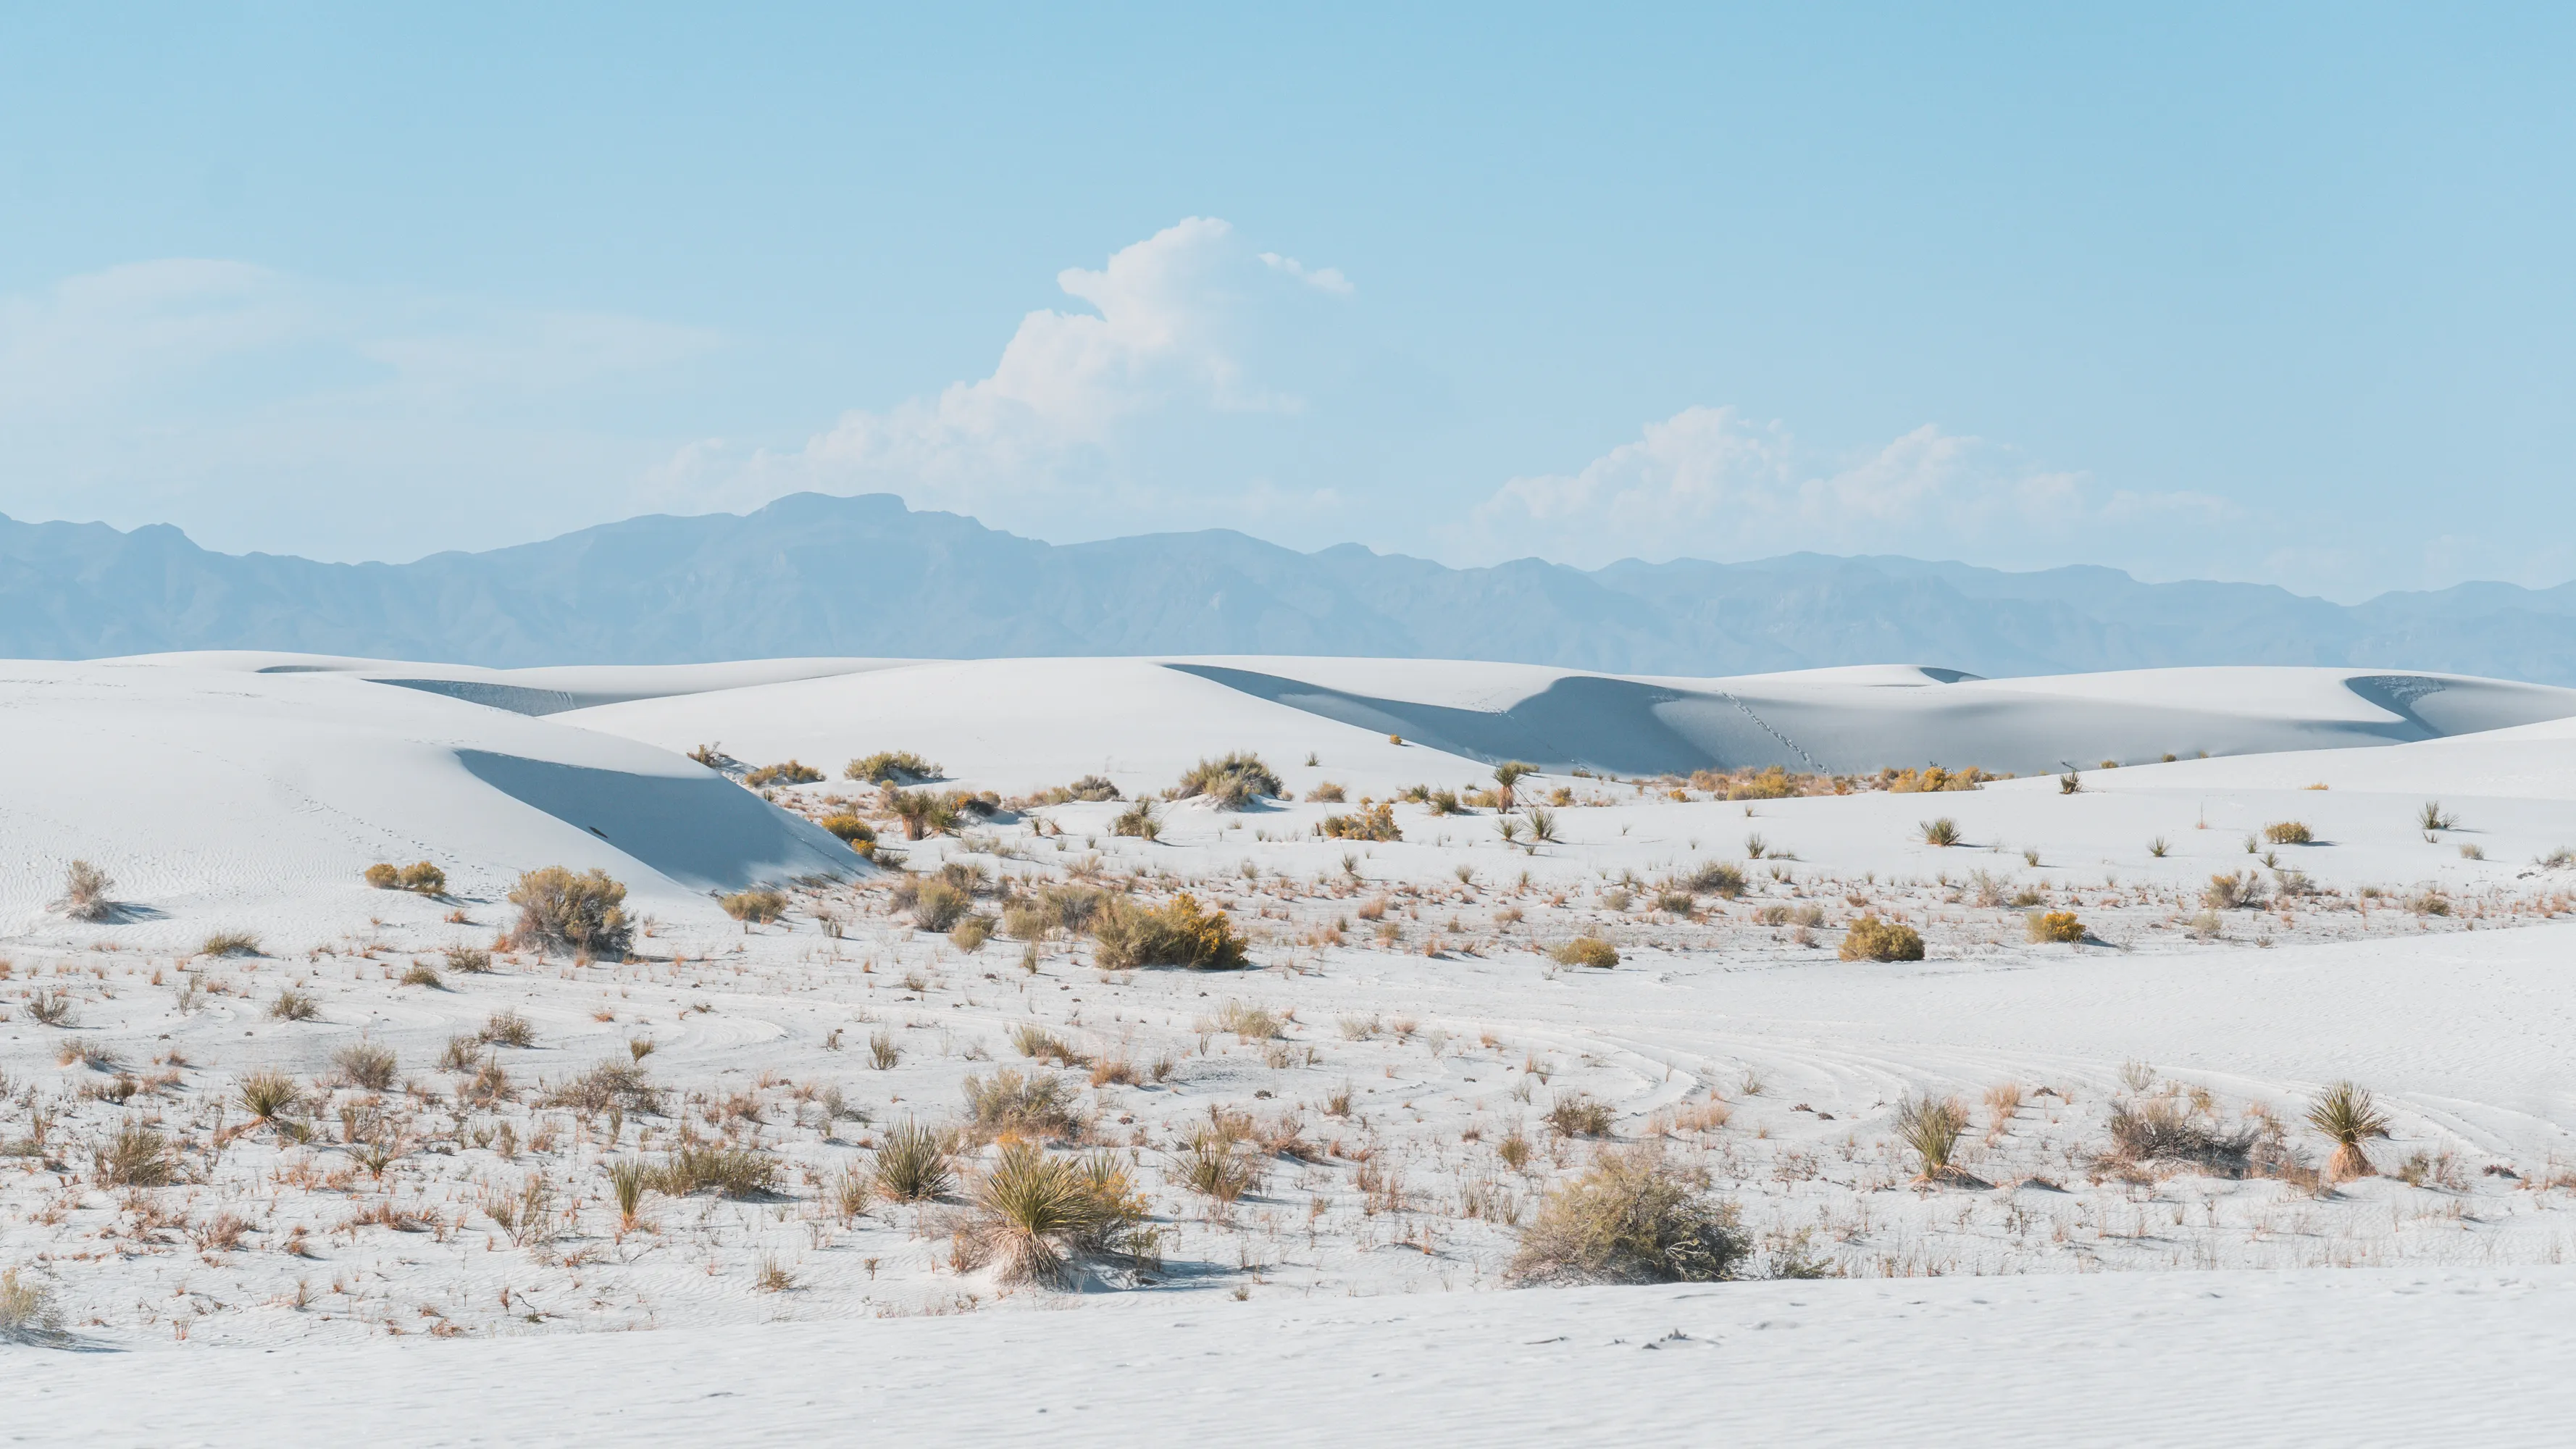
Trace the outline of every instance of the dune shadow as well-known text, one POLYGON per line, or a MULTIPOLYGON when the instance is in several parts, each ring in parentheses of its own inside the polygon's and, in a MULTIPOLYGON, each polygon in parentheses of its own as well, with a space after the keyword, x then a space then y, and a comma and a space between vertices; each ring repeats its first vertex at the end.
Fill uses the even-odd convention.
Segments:
POLYGON ((765 880, 817 874, 843 878, 852 871, 851 855, 836 838, 720 777, 645 775, 467 749, 456 752, 460 763, 479 780, 518 801, 611 844, 674 881, 696 889, 740 890, 765 880))

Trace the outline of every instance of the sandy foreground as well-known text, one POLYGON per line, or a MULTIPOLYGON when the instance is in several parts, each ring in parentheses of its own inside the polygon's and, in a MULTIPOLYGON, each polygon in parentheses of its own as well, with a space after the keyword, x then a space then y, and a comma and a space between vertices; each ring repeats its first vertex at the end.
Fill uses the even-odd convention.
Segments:
POLYGON ((47 1325, 0 1349, 13 1443, 726 1441, 880 1428, 959 1439, 1917 1442, 2554 1442, 2563 1417, 2576 1193, 2576 717, 2576 694, 2345 671, 2179 671, 1973 686, 1902 670, 1679 683, 1596 697, 1607 753, 1704 746, 1748 718, 1788 750, 1927 748, 1972 765, 1976 728, 2064 758, 2146 704, 2170 754, 1947 791, 1732 801, 1687 779, 1557 762, 1522 784, 1519 808, 1399 799, 1400 842, 1320 839, 1319 823, 1417 785, 1461 795, 1492 780, 1471 746, 1498 731, 1584 750, 1564 671, 1380 661, 789 661, 697 669, 481 672, 276 655, 0 668, 0 748, 48 764, 0 799, 0 1261, 44 1296, 47 1325), (1507 1289, 1521 1233, 1600 1153, 1644 1147, 1701 1174, 1740 1215, 1747 1281, 1672 1287, 1507 1289), (972 1102, 1006 1075, 1061 1098, 1042 1140, 1123 1172, 1150 1211, 1152 1259, 1081 1265, 1069 1290, 1008 1282, 958 1249, 974 1182, 997 1158, 972 1102), (938 935, 894 889, 947 871, 996 925, 1050 888, 1193 896, 1251 937, 1251 971, 1101 970, 1080 934, 938 935), (645 927, 623 963, 493 949, 518 872, 554 863, 616 875, 645 927), (1017 798, 1098 773, 1127 799, 1007 807, 915 843, 841 762, 887 748, 943 763, 942 788, 1017 798), (1154 840, 1114 833, 1127 804, 1226 749, 1258 751, 1287 788, 1247 811, 1163 804, 1154 840), (2368 1087, 2391 1118, 2367 1178, 2328 1184, 2307 1103, 2340 1080, 2368 1087), (757 1191, 654 1192, 621 1221, 611 1174, 711 1145, 765 1165, 757 1191), (2260 1150, 2255 1163, 2117 1161, 2110 1123, 2151 1105, 2260 1150), (947 1198, 897 1203, 868 1185, 890 1133, 910 1123, 953 1134, 947 1198), (1948 1097, 1971 1118, 1955 1177, 1927 1183, 1894 1129, 1903 1102, 1948 1097), (1915 924, 1925 961, 1841 961, 1835 947, 1862 916, 1915 924), (825 780, 756 792, 678 752, 716 743, 732 761, 820 765, 825 780), (114 919, 71 921, 54 900, 75 856, 116 877, 114 919), (1230 1202, 1193 1187, 1187 1163, 1214 1132, 1250 1178, 1230 1202), (866 813, 903 868, 866 866, 815 821, 866 813), (429 859, 448 876, 439 897, 367 888, 363 867, 429 859), (145 1185, 112 1180, 113 1144, 148 1131, 169 1169, 145 1185), (744 926, 714 897, 767 882, 789 898, 784 920, 744 926), (240 1088, 263 1069, 293 1077, 295 1107, 254 1125, 240 1088), (347 1077, 353 1046, 391 1052, 396 1080, 366 1089, 347 1077), (2080 944, 2033 944, 2029 915, 2079 916, 2080 944), (1611 970, 1552 959, 1578 936, 1616 946, 1611 970), (1727 701, 1728 720, 1655 703, 1669 689, 1727 701), (2190 759, 2201 737, 2265 751, 2190 759), (625 1095, 578 1089, 623 1063, 625 1095))

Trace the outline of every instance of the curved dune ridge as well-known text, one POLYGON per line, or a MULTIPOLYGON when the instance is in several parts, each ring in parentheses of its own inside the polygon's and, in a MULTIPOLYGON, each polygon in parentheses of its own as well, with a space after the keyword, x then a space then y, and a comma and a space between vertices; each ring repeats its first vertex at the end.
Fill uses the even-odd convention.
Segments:
POLYGON ((145 660, 10 665, 0 676, 0 749, 22 766, 0 806, 0 919, 19 932, 41 923, 73 857, 100 863, 132 902, 132 940, 189 940, 255 904, 267 919, 323 921, 370 908, 359 873, 373 861, 437 863, 457 894, 493 898, 523 869, 553 864, 607 869, 654 910, 710 910, 703 893, 801 874, 848 869, 850 854, 827 834, 669 750, 416 690, 390 689, 337 669, 261 672, 271 661, 178 656, 145 660))

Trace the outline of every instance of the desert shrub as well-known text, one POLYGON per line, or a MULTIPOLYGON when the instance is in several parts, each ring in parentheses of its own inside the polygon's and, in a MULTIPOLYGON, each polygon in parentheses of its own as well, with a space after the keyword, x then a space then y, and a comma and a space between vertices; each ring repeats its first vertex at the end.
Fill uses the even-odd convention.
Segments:
POLYGON ((1516 807, 1516 787, 1519 781, 1535 773, 1537 768, 1527 763, 1515 760, 1495 765, 1493 772, 1496 787, 1494 792, 1497 808, 1508 810, 1516 807))
POLYGON ((1282 1035, 1286 1023, 1278 1013, 1236 1000, 1228 1000, 1219 1009, 1214 1018, 1217 1029, 1235 1034, 1239 1041, 1249 1044, 1271 1040, 1282 1035))
POLYGON ((639 1062, 602 1059, 583 1073, 547 1090, 541 1100, 546 1106, 570 1109, 593 1115, 616 1109, 660 1115, 664 1094, 650 1083, 639 1062))
POLYGON ((1037 894, 1038 908, 1043 911, 1055 926, 1071 934, 1080 934, 1089 932, 1109 898, 1108 893, 1100 890, 1073 886, 1047 886, 1037 894))
POLYGON ((1183 774, 1171 795, 1177 800, 1206 796, 1221 808, 1239 810, 1254 803, 1261 797, 1274 797, 1286 794, 1284 784, 1256 754, 1237 751, 1215 759, 1203 759, 1183 774))
POLYGON ((1024 1022, 1014 1026, 1010 1034, 1012 1045, 1022 1056, 1043 1061, 1051 1061, 1068 1068, 1082 1063, 1087 1059, 1071 1045, 1042 1026, 1024 1022))
POLYGON ((858 815, 843 810, 824 817, 818 823, 820 827, 866 855, 876 840, 874 828, 858 815))
POLYGON ((1582 1092, 1568 1092, 1559 1096, 1552 1105, 1545 1118, 1551 1129, 1564 1137, 1603 1137, 1611 1132, 1614 1119, 1609 1105, 1582 1092))
POLYGON ((885 808, 903 822, 908 840, 921 840, 930 835, 953 831, 959 823, 959 797, 952 792, 938 792, 923 790, 890 790, 884 801, 885 808))
POLYGON ((1864 915, 1849 923, 1839 953, 1842 960, 1913 961, 1924 959, 1924 943, 1916 929, 1901 923, 1883 921, 1872 915, 1864 915))
POLYGON ((293 1108, 301 1097, 301 1088, 290 1076, 271 1070, 260 1070, 240 1078, 236 1093, 240 1106, 259 1124, 273 1123, 293 1108))
POLYGON ((389 863, 379 862, 366 867, 361 876, 367 885, 380 890, 399 889, 401 874, 400 869, 389 863))
POLYGON ((2087 930, 2074 912, 2053 911, 2044 913, 2033 912, 2026 919, 2027 938, 2034 943, 2052 943, 2073 944, 2080 943, 2086 938, 2087 930))
POLYGON ((1039 905, 1024 901, 1016 901, 1004 908, 999 919, 999 928, 1002 934, 1020 940, 1033 942, 1041 939, 1053 929, 1053 922, 1048 912, 1039 905))
POLYGON ((1244 939, 1234 932, 1225 913, 1203 911, 1194 896, 1184 892, 1160 908, 1144 907, 1125 897, 1107 897, 1092 922, 1096 964, 1107 971, 1149 966, 1174 966, 1195 969, 1239 969, 1247 964, 1244 939))
POLYGON ((258 956, 262 954, 260 937, 248 932, 235 930, 223 930, 208 935, 200 944, 200 954, 217 957, 258 956))
POLYGON ((1106 1156, 1083 1162, 1052 1158, 1028 1143, 1008 1145, 975 1190, 978 1216, 961 1241, 972 1261, 995 1263, 1000 1281, 1058 1283, 1065 1279, 1069 1259, 1114 1249, 1125 1234, 1144 1218, 1144 1205, 1122 1169, 1106 1156))
POLYGON ((936 1200, 948 1194, 953 1183, 941 1134, 925 1126, 906 1121, 889 1129, 876 1153, 873 1175, 877 1188, 893 1201, 920 1202, 936 1200))
POLYGON ((2304 845, 2313 843, 2314 837, 2312 829, 2303 822, 2293 821, 2269 823, 2264 830, 2264 837, 2273 845, 2304 845))
POLYGON ((1596 937, 1584 936, 1567 941, 1550 951, 1549 956, 1561 965, 1590 967, 1605 969, 1615 967, 1621 958, 1611 942, 1596 937))
POLYGON ((178 1177, 178 1165, 165 1135, 141 1124, 128 1123, 121 1127, 93 1150, 93 1173, 100 1185, 114 1187, 157 1187, 169 1185, 178 1177))
POLYGON ((1960 828, 1954 818, 1939 817, 1932 820, 1921 822, 1918 828, 1925 843, 1940 847, 1950 847, 1958 845, 1961 840, 1960 828))
POLYGON ((1055 787, 1042 793, 1039 802, 1047 804, 1071 802, 1100 803, 1119 800, 1122 796, 1119 787, 1107 778, 1097 775, 1086 775, 1065 786, 1055 787))
POLYGON ((395 1052, 389 1047, 362 1041, 341 1049, 333 1055, 332 1061, 341 1078, 353 1087, 378 1092, 391 1090, 397 1083, 398 1061, 395 1052))
POLYGON ((821 782, 825 777, 823 772, 791 758, 787 761, 757 768, 745 774, 744 783, 754 789, 774 785, 796 785, 821 782))
POLYGON ((2544 869, 2556 870, 2576 867, 2576 848, 2562 846, 2554 849, 2547 854, 2536 859, 2535 864, 2544 869))
POLYGON ((274 1019, 286 1021, 306 1021, 315 1019, 319 1014, 318 1002, 311 994, 291 987, 281 989, 269 1006, 268 1015, 274 1019))
POLYGON ((426 987, 434 990, 443 989, 443 981, 436 969, 425 963, 415 962, 404 973, 400 980, 401 985, 426 987))
POLYGON ((2448 899, 2436 888, 2427 888, 2407 900, 2407 907, 2418 915, 2447 916, 2451 914, 2452 906, 2448 899))
POLYGON ((1938 766, 1929 766, 1919 770, 1890 768, 1882 771, 1880 777, 1882 788, 1894 793, 1969 791, 1980 788, 1982 783, 1994 777, 1976 766, 1954 771, 1938 766))
POLYGON ((1140 799, 1112 819, 1112 833, 1117 836, 1153 840, 1158 839, 1161 829, 1155 805, 1151 800, 1140 799))
POLYGON ((770 1153, 753 1148, 686 1141, 669 1155, 655 1175, 655 1185, 668 1196, 679 1197, 710 1190, 735 1199, 770 1197, 776 1193, 780 1172, 779 1160, 770 1153))
POLYGON ((0 1342, 39 1343, 53 1341, 60 1332, 60 1317, 53 1305, 51 1295, 40 1285, 22 1279, 18 1268, 0 1269, 0 1342))
POLYGON ((516 1010, 504 1009, 491 1013, 475 1037, 480 1043, 518 1048, 532 1048, 537 1041, 533 1025, 516 1010))
POLYGON ((493 965, 490 951, 480 948, 458 946, 448 948, 442 953, 449 969, 464 974, 488 974, 493 970, 493 965))
POLYGON ((981 1135, 996 1136, 1006 1133, 1025 1138, 1061 1139, 1078 1135, 1080 1128, 1065 1080, 1043 1074, 1024 1074, 1012 1068, 1001 1068, 987 1078, 969 1074, 962 1083, 972 1125, 981 1135))
POLYGON ((1967 1113, 1955 1100, 1924 1098, 1909 1098, 1900 1102, 1896 1120, 1897 1137, 1917 1155, 1921 1165, 1917 1181, 1941 1181, 1962 1175, 1954 1162, 1957 1145, 1968 1124, 1967 1113))
POLYGON ((926 931, 943 932, 953 927, 968 914, 972 906, 971 896, 964 890, 944 880, 935 879, 920 883, 914 895, 912 910, 916 926, 926 931))
POLYGON ((1737 1210, 1707 1193, 1704 1176, 1668 1161, 1651 1145, 1602 1153, 1582 1176, 1549 1192, 1510 1265, 1509 1278, 1518 1283, 1634 1283, 1720 1280, 1734 1275, 1751 1248, 1738 1226, 1737 1210))
POLYGON ((992 917, 980 914, 970 914, 954 924, 948 934, 952 943, 964 952, 972 953, 980 949, 992 935, 995 923, 992 917))
POLYGON ((1689 875, 1676 881, 1681 888, 1695 893, 1712 894, 1728 899, 1740 897, 1746 887, 1746 877, 1741 869, 1729 863, 1712 861, 1704 863, 1689 875))
POLYGON ((111 919, 115 913, 115 906, 108 894, 114 887, 114 881, 101 870, 86 860, 76 859, 67 866, 62 906, 72 919, 88 922, 99 922, 111 919))
MULTIPOLYGON (((1374 842, 1393 842, 1402 840, 1402 834, 1393 817, 1391 805, 1381 802, 1353 814, 1337 814, 1325 816, 1318 828, 1323 837, 1374 842)), ((1532 812, 1534 817, 1545 812, 1532 812)))
POLYGON ((2224 1131, 2172 1098, 2152 1098, 2140 1103, 2116 1102, 2108 1122, 2112 1158, 2129 1163, 2180 1162, 2229 1176, 2243 1176, 2259 1136, 2258 1130, 2224 1131))
POLYGON ((881 784, 909 785, 945 778, 940 766, 908 751, 881 752, 849 761, 844 770, 844 779, 881 784))
POLYGON ((2456 816, 2446 813, 2438 800, 2426 801, 2419 809, 2417 818, 2420 828, 2427 832, 2441 831, 2455 828, 2458 822, 2456 816))
POLYGON ((789 901, 783 893, 769 887, 757 887, 721 897, 720 904, 729 916, 746 924, 775 922, 785 914, 789 901))
POLYGON ((2203 894, 2204 905, 2213 911, 2254 907, 2260 903, 2264 894, 2264 884, 2258 874, 2248 871, 2237 874, 2214 874, 2203 894))
POLYGON ((1305 798, 1310 803, 1343 803, 1346 799, 1345 787, 1338 783, 1328 781, 1320 783, 1308 792, 1305 798))
POLYGON ((580 875, 556 865, 523 873, 508 898, 521 912, 514 935, 523 944, 540 950, 561 949, 587 956, 622 959, 632 944, 632 924, 622 908, 627 888, 596 867, 580 875))
POLYGON ((59 989, 34 992, 25 1003, 28 1014, 41 1024, 57 1028, 67 1028, 75 1024, 77 1017, 76 1005, 71 997, 59 989))
POLYGON ((2377 1108, 2372 1093, 2348 1081, 2333 1084, 2312 1100, 2305 1119, 2336 1145, 2327 1167, 2328 1180, 2338 1182, 2377 1173, 2363 1146, 2369 1139, 2389 1137, 2391 1123, 2386 1114, 2377 1108))
POLYGON ((1194 1134, 1175 1162, 1173 1176, 1182 1186, 1226 1206, 1261 1186, 1261 1167, 1238 1137, 1229 1132, 1202 1128, 1194 1134))

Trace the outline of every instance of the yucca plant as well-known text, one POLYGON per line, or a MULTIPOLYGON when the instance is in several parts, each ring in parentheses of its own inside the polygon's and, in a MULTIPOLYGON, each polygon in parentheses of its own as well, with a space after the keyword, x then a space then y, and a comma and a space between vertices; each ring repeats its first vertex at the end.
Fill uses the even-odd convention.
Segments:
POLYGON ((1535 767, 1517 760, 1503 762, 1494 768, 1493 775, 1496 782, 1495 794, 1498 808, 1504 810, 1516 808, 1516 783, 1535 772, 1535 767))
POLYGON ((610 1165, 608 1174, 619 1214, 620 1232, 631 1231, 639 1226, 641 1205, 654 1175, 652 1169, 638 1159, 626 1158, 610 1165))
POLYGON ((1928 844, 1939 847, 1950 847, 1958 845, 1961 839, 1960 830, 1955 819, 1948 817, 1939 817, 1922 823, 1919 827, 1923 840, 1928 844))
POLYGON ((2328 1180, 2337 1182, 2377 1174, 2362 1145, 2369 1139, 2390 1136, 2390 1118, 2377 1108, 2371 1092, 2348 1081, 2333 1084, 2312 1100, 2305 1119, 2336 1144, 2327 1168, 2328 1180))
POLYGON ((908 1122, 890 1128, 876 1154, 874 1173, 876 1185, 891 1200, 907 1202, 931 1201, 947 1195, 953 1182, 939 1134, 925 1126, 908 1122))
POLYGON ((1952 1099, 1934 1100, 1927 1097, 1901 1101, 1896 1120, 1898 1138, 1921 1158, 1921 1170, 1916 1180, 1936 1182, 1964 1176, 1954 1162, 1957 1146, 1968 1125, 1965 1111, 1952 1099))
POLYGON ((238 1085, 237 1093, 240 1104, 259 1125, 272 1125, 300 1099, 300 1087, 291 1077, 279 1072, 264 1070, 245 1076, 238 1085))
POLYGON ((1033 1145, 1017 1144, 1004 1148, 996 1165, 977 1187, 976 1200, 981 1216, 973 1230, 978 1243, 996 1264, 1000 1281, 1061 1283, 1066 1275, 1068 1253, 1095 1235, 1102 1222, 1102 1206, 1088 1176, 1073 1162, 1048 1157, 1033 1145))

